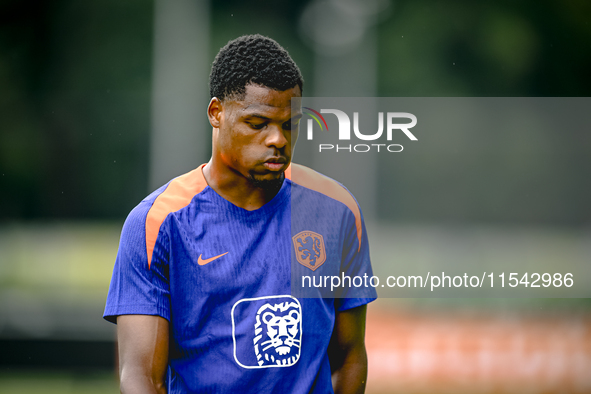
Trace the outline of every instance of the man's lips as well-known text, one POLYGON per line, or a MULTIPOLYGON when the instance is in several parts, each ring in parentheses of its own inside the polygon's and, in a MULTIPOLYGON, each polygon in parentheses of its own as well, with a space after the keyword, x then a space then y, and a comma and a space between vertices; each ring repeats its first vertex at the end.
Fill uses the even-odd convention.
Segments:
POLYGON ((287 162, 287 159, 283 157, 279 157, 277 158, 273 158, 269 159, 264 162, 264 166, 268 169, 273 171, 277 171, 282 169, 287 162))

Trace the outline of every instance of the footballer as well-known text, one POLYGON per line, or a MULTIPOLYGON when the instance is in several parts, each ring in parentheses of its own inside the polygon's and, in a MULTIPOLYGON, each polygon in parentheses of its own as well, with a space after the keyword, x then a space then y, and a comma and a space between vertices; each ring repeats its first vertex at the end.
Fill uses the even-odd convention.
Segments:
POLYGON ((364 341, 366 305, 375 299, 373 287, 362 295, 345 292, 338 298, 294 297, 292 290, 293 271, 315 274, 338 271, 351 275, 371 274, 367 236, 362 215, 355 199, 341 184, 310 169, 291 162, 301 111, 292 111, 291 100, 302 96, 303 77, 288 52, 272 39, 256 34, 233 39, 220 50, 212 64, 207 115, 212 128, 212 156, 209 162, 168 182, 140 202, 125 220, 103 317, 117 325, 121 393, 363 393, 367 376, 367 359, 364 341))

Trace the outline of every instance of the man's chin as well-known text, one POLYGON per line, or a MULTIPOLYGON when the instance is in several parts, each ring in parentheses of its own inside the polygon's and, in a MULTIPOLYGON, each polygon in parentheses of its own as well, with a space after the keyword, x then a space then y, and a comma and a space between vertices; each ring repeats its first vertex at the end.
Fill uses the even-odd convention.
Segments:
POLYGON ((283 171, 279 172, 273 172, 265 174, 255 174, 251 173, 249 177, 250 181, 255 187, 260 188, 268 192, 278 192, 281 188, 285 177, 283 171))

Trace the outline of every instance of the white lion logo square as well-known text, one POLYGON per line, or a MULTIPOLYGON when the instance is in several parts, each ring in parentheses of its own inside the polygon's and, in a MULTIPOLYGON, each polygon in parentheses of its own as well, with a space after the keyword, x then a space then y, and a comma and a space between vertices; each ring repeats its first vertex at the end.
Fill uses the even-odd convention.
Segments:
POLYGON ((302 311, 300 302, 295 298, 288 295, 241 299, 233 305, 232 312, 232 323, 235 361, 244 368, 288 367, 295 364, 300 359, 302 331, 302 311))

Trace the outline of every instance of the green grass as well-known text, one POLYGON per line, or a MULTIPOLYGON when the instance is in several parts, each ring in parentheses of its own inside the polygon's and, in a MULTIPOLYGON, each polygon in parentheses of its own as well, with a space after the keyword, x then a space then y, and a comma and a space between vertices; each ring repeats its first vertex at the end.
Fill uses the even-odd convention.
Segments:
POLYGON ((0 373, 0 392, 4 393, 19 394, 36 394, 40 393, 49 394, 102 394, 119 393, 119 387, 114 373, 91 373, 85 374, 61 372, 15 372, 11 373, 4 371, 0 373))

